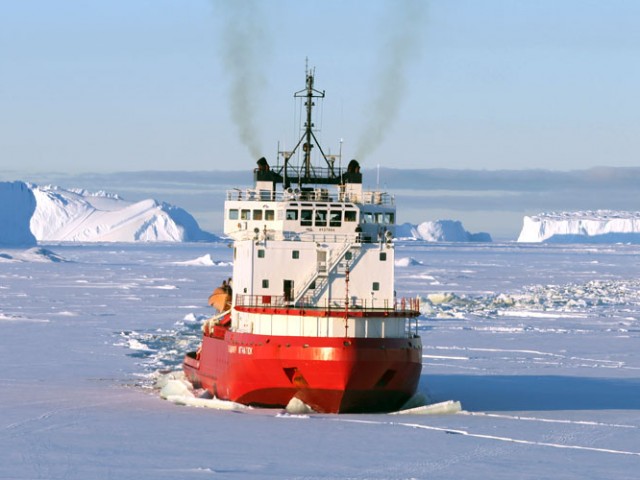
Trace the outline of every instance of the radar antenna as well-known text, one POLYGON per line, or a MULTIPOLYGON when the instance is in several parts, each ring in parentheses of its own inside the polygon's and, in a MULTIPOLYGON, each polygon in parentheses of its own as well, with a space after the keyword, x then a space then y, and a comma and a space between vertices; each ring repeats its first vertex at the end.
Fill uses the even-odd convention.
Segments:
POLYGON ((274 182, 283 183, 285 189, 289 187, 292 180, 296 180, 300 187, 305 184, 331 184, 338 185, 347 181, 351 183, 361 183, 361 177, 358 166, 344 172, 342 170, 342 140, 340 140, 340 153, 336 155, 327 155, 322 148, 314 132, 313 111, 316 99, 321 99, 325 98, 325 92, 316 89, 314 85, 315 77, 315 68, 309 69, 307 58, 305 69, 306 85, 304 89, 294 93, 294 98, 300 98, 304 103, 306 113, 302 136, 291 150, 278 150, 278 155, 284 159, 283 166, 276 166, 276 176, 274 182), (312 149, 316 146, 326 165, 322 167, 314 167, 311 160, 312 149), (297 166, 289 164, 291 159, 300 148, 302 149, 302 164, 297 166), (338 166, 334 164, 338 159, 338 166))

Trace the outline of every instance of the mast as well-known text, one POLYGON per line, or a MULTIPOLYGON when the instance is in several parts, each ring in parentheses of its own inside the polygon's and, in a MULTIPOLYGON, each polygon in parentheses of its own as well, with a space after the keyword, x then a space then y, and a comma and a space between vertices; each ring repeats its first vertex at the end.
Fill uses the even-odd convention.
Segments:
POLYGON ((353 159, 344 172, 341 161, 342 149, 342 140, 340 140, 340 151, 338 155, 326 155, 314 132, 313 111, 316 99, 324 99, 325 92, 316 89, 314 85, 315 77, 315 69, 310 69, 307 62, 305 69, 306 83, 304 89, 294 93, 294 98, 299 98, 304 101, 305 113, 302 136, 291 150, 283 151, 278 150, 278 155, 283 157, 284 161, 282 165, 277 165, 268 178, 276 183, 282 183, 286 190, 294 180, 302 189, 304 185, 318 184, 323 185, 339 185, 343 183, 361 183, 362 179, 357 162, 353 159), (312 150, 316 146, 327 166, 313 166, 312 161, 312 150), (290 161, 299 148, 303 150, 301 166, 291 165, 290 161), (335 164, 336 159, 339 160, 337 168, 335 164))
POLYGON ((324 158, 324 154, 313 132, 314 124, 312 118, 312 110, 315 105, 314 98, 325 98, 325 92, 314 89, 314 79, 315 69, 309 69, 308 62, 305 68, 306 84, 306 88, 294 94, 294 98, 305 98, 306 120, 304 124, 304 133, 298 144, 304 141, 302 145, 304 156, 303 164, 304 166, 304 177, 311 178, 311 152, 315 142, 316 146, 317 144, 324 158))

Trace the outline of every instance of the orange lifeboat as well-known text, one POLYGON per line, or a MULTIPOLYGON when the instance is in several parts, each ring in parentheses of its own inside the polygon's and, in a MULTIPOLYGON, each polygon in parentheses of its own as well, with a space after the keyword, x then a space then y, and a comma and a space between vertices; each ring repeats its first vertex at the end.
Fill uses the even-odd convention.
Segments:
POLYGON ((225 280, 220 287, 217 287, 209 297, 208 300, 208 304, 213 307, 219 312, 223 312, 228 310, 231 308, 232 294, 231 282, 225 280))

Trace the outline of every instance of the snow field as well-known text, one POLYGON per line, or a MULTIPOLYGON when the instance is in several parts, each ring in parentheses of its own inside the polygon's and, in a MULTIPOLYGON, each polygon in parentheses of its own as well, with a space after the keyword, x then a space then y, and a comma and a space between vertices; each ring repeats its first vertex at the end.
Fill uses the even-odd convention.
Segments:
MULTIPOLYGON (((424 345, 424 364, 420 390, 434 402, 460 401, 463 412, 444 415, 346 415, 290 414, 264 409, 221 410, 180 406, 162 399, 156 381, 176 369, 184 353, 198 344, 201 322, 212 313, 205 302, 212 289, 231 274, 230 251, 224 244, 72 245, 45 246, 66 262, 13 261, 0 263, 0 362, 0 478, 194 478, 417 479, 556 478, 636 478, 640 462, 640 336, 638 299, 639 247, 622 245, 589 247, 515 244, 432 245, 410 242, 398 245, 397 258, 416 259, 395 269, 398 295, 420 296, 424 313, 418 322, 424 345), (217 265, 187 264, 208 255, 217 265)), ((0 250, 0 254, 17 255, 14 251, 0 250)))

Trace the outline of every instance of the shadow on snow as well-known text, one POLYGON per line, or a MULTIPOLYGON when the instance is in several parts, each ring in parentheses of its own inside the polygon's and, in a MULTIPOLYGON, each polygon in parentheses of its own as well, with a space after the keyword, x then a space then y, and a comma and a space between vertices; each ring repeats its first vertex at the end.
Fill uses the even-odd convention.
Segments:
POLYGON ((619 379, 596 377, 588 377, 524 375, 513 376, 509 375, 439 375, 423 375, 420 386, 420 390, 427 393, 433 402, 452 400, 461 401, 463 410, 472 411, 523 411, 640 409, 640 379, 636 378, 619 379))

